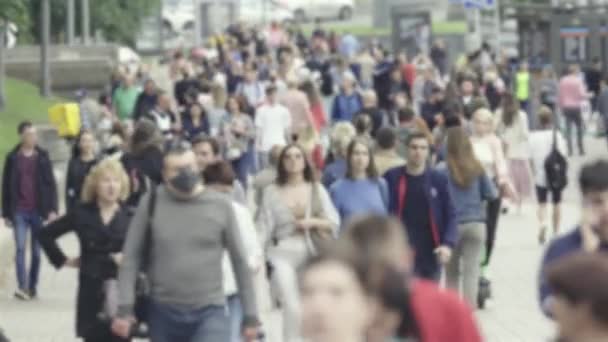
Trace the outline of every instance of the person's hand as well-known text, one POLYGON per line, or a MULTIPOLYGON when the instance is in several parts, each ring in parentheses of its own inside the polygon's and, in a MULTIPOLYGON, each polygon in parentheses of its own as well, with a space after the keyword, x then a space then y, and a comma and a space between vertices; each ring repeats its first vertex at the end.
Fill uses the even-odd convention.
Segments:
POLYGON ((312 221, 309 219, 303 219, 296 222, 296 228, 302 231, 310 230, 314 226, 312 221))
POLYGON ((258 339, 259 329, 256 325, 251 327, 244 327, 242 333, 243 341, 248 342, 253 342, 257 340, 258 339))
POLYGON ((584 206, 583 210, 580 229, 583 249, 588 252, 594 252, 598 250, 600 244, 600 240, 594 228, 598 223, 598 217, 596 213, 590 208, 584 206))
POLYGON ((57 219, 57 214, 56 212, 52 212, 48 214, 47 220, 43 223, 46 225, 51 223, 57 219))
POLYGON ((70 258, 65 261, 64 266, 72 268, 76 268, 76 269, 80 267, 80 259, 79 257, 77 258, 70 258))
POLYGON ((134 322, 135 324, 135 320, 132 316, 127 318, 115 318, 112 323, 111 329, 114 334, 119 337, 126 339, 130 337, 131 329, 131 328, 134 322))
POLYGON ((452 253, 452 251, 450 247, 443 245, 434 250, 434 252, 437 258, 439 263, 442 265, 446 265, 450 260, 452 253))
POLYGON ((120 266, 122 262, 123 258, 123 253, 113 253, 115 254, 111 254, 111 257, 114 262, 117 266, 120 266))

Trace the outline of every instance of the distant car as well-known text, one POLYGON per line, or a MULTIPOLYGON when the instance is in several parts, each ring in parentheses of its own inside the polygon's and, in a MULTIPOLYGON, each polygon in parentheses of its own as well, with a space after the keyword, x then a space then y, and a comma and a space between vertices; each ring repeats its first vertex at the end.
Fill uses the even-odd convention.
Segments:
POLYGON ((239 19, 246 22, 256 24, 267 22, 277 22, 285 24, 288 24, 293 22, 295 18, 294 13, 284 6, 280 6, 277 2, 266 0, 240 0, 239 19))
POLYGON ((281 7, 288 9, 293 12, 296 21, 301 22, 318 18, 321 19, 331 19, 350 20, 354 14, 355 4, 354 0, 273 0, 273 2, 278 4, 281 7))
MULTIPOLYGON (((289 10, 277 5, 274 1, 268 0, 240 0, 240 4, 238 10, 238 19, 248 23, 257 24, 274 21, 285 24, 294 22, 294 14, 289 10)), ((164 3, 163 12, 162 10, 164 36, 178 35, 185 31, 193 30, 195 26, 195 10, 192 1, 186 1, 172 0, 164 3)))

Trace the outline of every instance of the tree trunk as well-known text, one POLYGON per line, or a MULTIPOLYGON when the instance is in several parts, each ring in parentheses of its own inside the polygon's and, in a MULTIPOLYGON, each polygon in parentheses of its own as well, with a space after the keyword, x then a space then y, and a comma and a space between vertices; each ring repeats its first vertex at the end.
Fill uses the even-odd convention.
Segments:
POLYGON ((4 110, 6 105, 4 83, 5 76, 4 57, 4 53, 6 41, 6 35, 8 22, 4 18, 0 18, 0 111, 4 110))

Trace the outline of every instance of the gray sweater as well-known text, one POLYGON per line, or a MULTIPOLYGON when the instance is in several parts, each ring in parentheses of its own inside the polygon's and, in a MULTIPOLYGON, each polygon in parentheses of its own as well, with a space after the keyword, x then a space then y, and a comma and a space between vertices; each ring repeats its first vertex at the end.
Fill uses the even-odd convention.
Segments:
MULTIPOLYGON (((225 305, 225 300, 222 281, 222 258, 224 249, 227 249, 230 255, 244 309, 246 324, 257 322, 257 312, 252 277, 247 261, 244 245, 239 234, 234 211, 229 201, 221 194, 208 190, 191 200, 186 201, 177 199, 162 186, 157 189, 157 200, 155 214, 152 222, 151 247, 150 259, 146 271, 150 280, 152 299, 160 303, 187 309, 196 309, 211 305, 225 305)), ((132 315, 135 298, 135 283, 140 266, 144 260, 149 193, 141 200, 131 224, 123 251, 124 256, 119 275, 120 306, 118 315, 122 317, 132 315)))

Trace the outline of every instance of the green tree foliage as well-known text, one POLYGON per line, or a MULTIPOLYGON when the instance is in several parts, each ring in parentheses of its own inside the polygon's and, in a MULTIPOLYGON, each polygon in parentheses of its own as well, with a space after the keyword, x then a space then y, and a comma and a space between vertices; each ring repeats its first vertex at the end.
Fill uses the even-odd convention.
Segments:
MULTIPOLYGON (((91 34, 100 29, 105 38, 109 41, 132 45, 139 30, 143 19, 153 14, 158 10, 161 0, 89 0, 90 12, 91 34)), ((51 34, 54 41, 62 41, 65 34, 67 10, 65 0, 51 0, 51 34)), ((19 2, 26 3, 31 19, 29 26, 31 34, 35 41, 39 39, 40 9, 40 0, 10 0, 19 2)), ((76 36, 81 35, 81 0, 75 0, 76 10, 75 20, 76 36)), ((0 0, 2 2, 8 0, 0 0)))
POLYGON ((26 1, 22 0, 0 0, 0 18, 3 19, 9 20, 19 26, 27 24, 29 21, 29 14, 27 6, 26 1))

